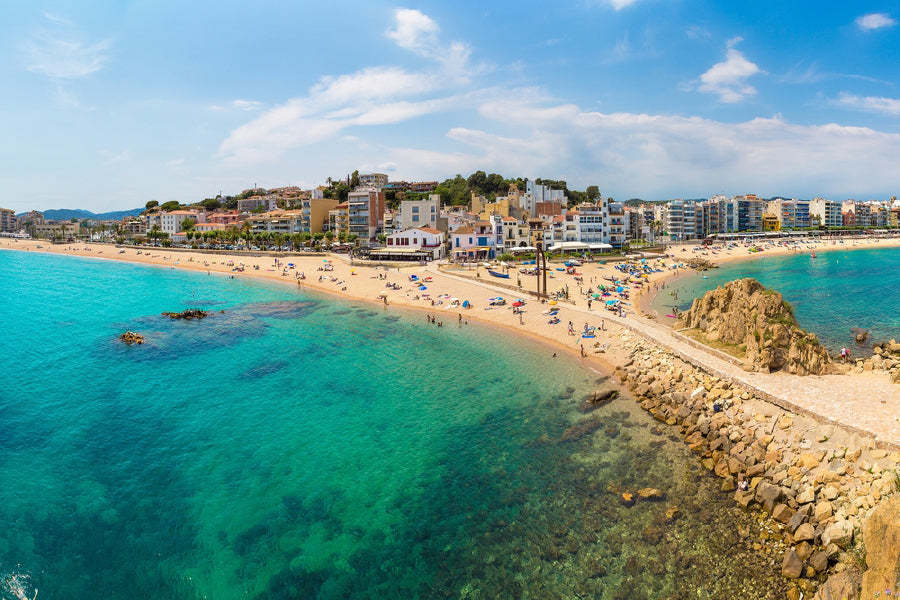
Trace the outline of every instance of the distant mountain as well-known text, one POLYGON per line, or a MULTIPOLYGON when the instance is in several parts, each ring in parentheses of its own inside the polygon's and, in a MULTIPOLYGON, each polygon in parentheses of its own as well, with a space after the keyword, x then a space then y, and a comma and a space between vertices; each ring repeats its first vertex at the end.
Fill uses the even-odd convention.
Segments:
POLYGON ((53 209, 41 211, 45 219, 50 220, 68 220, 74 218, 80 221, 84 219, 107 220, 120 220, 127 216, 134 216, 139 214, 143 211, 142 207, 123 211, 113 211, 99 214, 89 211, 81 209, 53 209))

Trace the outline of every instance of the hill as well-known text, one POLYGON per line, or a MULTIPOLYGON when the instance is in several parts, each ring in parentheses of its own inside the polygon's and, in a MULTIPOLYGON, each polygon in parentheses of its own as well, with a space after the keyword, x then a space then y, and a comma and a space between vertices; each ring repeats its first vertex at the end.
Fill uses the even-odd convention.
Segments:
POLYGON ((139 214, 144 210, 141 208, 119 211, 113 211, 102 213, 95 213, 82 209, 52 209, 41 212, 46 220, 68 220, 74 218, 80 221, 84 219, 109 220, 119 220, 127 216, 134 216, 139 214))

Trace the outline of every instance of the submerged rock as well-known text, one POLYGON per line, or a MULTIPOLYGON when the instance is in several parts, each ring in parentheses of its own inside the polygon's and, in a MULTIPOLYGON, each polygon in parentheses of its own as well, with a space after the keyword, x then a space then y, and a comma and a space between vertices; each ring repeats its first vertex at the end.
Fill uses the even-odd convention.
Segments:
POLYGON ((561 438, 560 443, 574 442, 596 431, 602 427, 602 422, 598 419, 588 419, 566 429, 561 438))
POLYGON ((200 319, 205 318, 209 314, 208 312, 198 308, 187 309, 179 313, 173 312, 163 312, 162 315, 167 316, 173 319, 184 319, 188 320, 193 319, 200 319))
POLYGON ((608 389, 604 390, 596 390, 594 391, 584 399, 579 408, 579 411, 583 413, 587 413, 606 405, 619 396, 619 391, 614 389, 608 389))
POLYGON ((119 339, 129 345, 132 344, 144 344, 144 336, 141 334, 129 331, 127 331, 119 336, 119 339))

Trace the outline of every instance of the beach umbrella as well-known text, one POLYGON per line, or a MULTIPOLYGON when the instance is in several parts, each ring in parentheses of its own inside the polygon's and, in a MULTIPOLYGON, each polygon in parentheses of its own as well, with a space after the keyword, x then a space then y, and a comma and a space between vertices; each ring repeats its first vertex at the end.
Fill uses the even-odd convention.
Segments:
POLYGON ((427 287, 423 285, 424 286, 419 286, 418 290, 426 290, 427 288, 427 287))
POLYGON ((616 292, 620 293, 624 291, 624 288, 620 286, 616 288, 616 292))
POLYGON ((595 292, 595 293, 592 294, 593 299, 594 298, 599 298, 600 296, 600 294, 595 292))

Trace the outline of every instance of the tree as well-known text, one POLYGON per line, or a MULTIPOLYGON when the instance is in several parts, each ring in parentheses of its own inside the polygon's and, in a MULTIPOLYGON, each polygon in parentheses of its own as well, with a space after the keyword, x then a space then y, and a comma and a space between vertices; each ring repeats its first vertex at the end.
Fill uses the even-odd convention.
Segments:
POLYGON ((487 176, 485 172, 479 170, 472 174, 466 181, 468 185, 469 191, 481 194, 485 194, 489 191, 486 189, 487 183, 487 176))
POLYGON ((593 202, 600 198, 600 192, 598 186, 594 185, 586 187, 585 194, 590 201, 593 202))
POLYGON ((214 198, 209 198, 204 200, 199 204, 207 210, 212 211, 219 209, 221 207, 221 203, 218 199, 214 198))
POLYGON ((181 206, 179 202, 172 200, 174 201, 169 201, 161 205, 160 208, 165 211, 170 212, 174 210, 178 210, 181 206))
POLYGON ((360 185, 359 174, 358 170, 354 170, 351 176, 350 183, 350 187, 355 189, 356 188, 360 185))
POLYGON ((376 238, 379 243, 384 244, 386 243, 387 237, 386 235, 382 233, 377 235, 376 238))
POLYGON ((194 219, 188 218, 183 221, 181 226, 182 230, 186 232, 192 230, 196 222, 194 219))
POLYGON ((159 206, 159 202, 156 200, 152 200, 147 202, 145 206, 145 210, 149 210, 158 206, 159 206))

